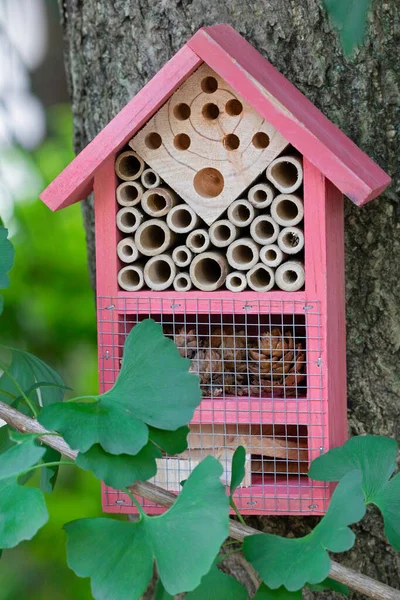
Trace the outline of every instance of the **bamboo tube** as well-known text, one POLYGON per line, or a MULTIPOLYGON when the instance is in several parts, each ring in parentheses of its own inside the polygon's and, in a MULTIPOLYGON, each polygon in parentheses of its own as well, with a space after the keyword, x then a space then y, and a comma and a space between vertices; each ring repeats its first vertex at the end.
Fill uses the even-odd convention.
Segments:
POLYGON ((183 272, 176 274, 173 284, 175 291, 184 292, 189 291, 192 287, 192 282, 188 273, 183 272))
POLYGON ((199 289, 205 291, 213 291, 221 287, 225 282, 228 271, 228 264, 224 255, 218 252, 209 251, 195 256, 190 266, 190 276, 194 286, 199 289))
POLYGON ((169 254, 160 254, 151 258, 150 258, 144 267, 144 279, 147 286, 151 289, 157 291, 161 291, 165 290, 171 286, 176 276, 176 266, 169 254))
POLYGON ((117 158, 115 164, 115 172, 119 178, 125 181, 130 181, 138 179, 141 176, 144 169, 144 162, 137 153, 131 150, 121 153, 117 158))
POLYGON ((262 245, 272 244, 278 238, 279 230, 280 229, 277 223, 270 216, 264 215, 260 215, 253 220, 250 227, 250 234, 253 239, 258 243, 262 245))
POLYGON ((235 271, 228 273, 226 280, 226 285, 227 289, 233 292, 240 292, 244 290, 247 286, 247 282, 245 274, 239 271, 235 271))
POLYGON ((200 222, 199 218, 194 211, 189 205, 185 204, 179 204, 171 209, 167 215, 167 224, 171 230, 177 233, 188 233, 197 227, 200 222))
POLYGON ((285 291, 292 292, 300 290, 303 286, 305 281, 305 276, 304 265, 299 261, 289 261, 280 265, 275 272, 275 280, 278 287, 285 291))
POLYGON ((229 263, 234 269, 241 270, 247 270, 256 265, 259 259, 259 245, 254 242, 252 238, 241 238, 231 243, 227 250, 227 259, 229 263))
POLYGON ((138 291, 143 287, 144 283, 143 270, 143 266, 136 264, 124 267, 119 271, 118 276, 118 283, 121 288, 127 291, 138 291))
POLYGON ((273 187, 268 183, 259 183, 254 186, 249 190, 248 195, 248 200, 255 208, 259 209, 263 209, 271 205, 272 202, 276 193, 273 187))
POLYGON ((172 258, 177 266, 181 268, 186 267, 190 264, 193 255, 191 251, 184 245, 180 245, 173 249, 172 254, 172 258))
POLYGON ((116 223, 119 230, 125 233, 132 233, 136 231, 139 227, 144 216, 137 208, 133 207, 124 207, 119 210, 116 217, 116 223))
POLYGON ((204 252, 209 248, 210 244, 210 238, 208 232, 204 229, 195 229, 188 234, 186 241, 187 246, 193 253, 198 254, 204 252))
POLYGON ((290 226, 294 226, 298 224, 302 221, 304 214, 303 200, 294 194, 279 194, 273 201, 270 209, 272 218, 280 225, 285 227, 290 226))
POLYGON ((136 261, 139 256, 139 252, 134 241, 134 237, 128 237, 121 239, 117 246, 117 252, 118 256, 122 262, 127 263, 132 263, 136 261))
POLYGON ((170 188, 158 187, 156 188, 146 190, 141 199, 141 205, 145 213, 152 217, 158 218, 166 215, 176 203, 177 199, 175 194, 170 188))
POLYGON ((303 249, 304 245, 304 235, 300 228, 294 227, 286 227, 280 231, 277 241, 278 245, 283 252, 290 255, 295 254, 299 252, 303 249))
POLYGON ((213 245, 217 247, 226 247, 230 245, 239 235, 239 231, 237 227, 227 219, 223 219, 215 222, 210 226, 209 230, 209 234, 210 240, 213 245))
POLYGON ((135 181, 127 181, 122 183, 117 187, 116 194, 117 202, 122 206, 133 206, 137 205, 140 201, 143 193, 143 186, 139 182, 135 181))
POLYGON ((227 210, 227 214, 229 221, 238 227, 245 227, 249 225, 254 218, 255 214, 254 207, 247 200, 243 199, 238 199, 231 203, 227 210))
POLYGON ((156 188, 160 186, 161 180, 159 176, 153 169, 149 168, 147 168, 142 172, 141 177, 141 182, 144 187, 148 189, 156 188))
POLYGON ((146 256, 155 256, 163 253, 172 246, 175 241, 175 235, 169 228, 165 222, 159 219, 151 219, 141 224, 135 234, 135 243, 139 252, 146 256))
POLYGON ((297 190, 301 185, 303 181, 303 177, 302 158, 298 156, 281 156, 271 162, 266 171, 266 177, 281 193, 290 194, 297 190))
POLYGON ((266 292, 272 289, 275 283, 274 272, 272 268, 268 266, 263 263, 258 263, 247 272, 246 276, 247 282, 250 288, 255 291, 260 292, 266 292))
POLYGON ((286 256, 282 251, 277 244, 270 244, 262 247, 260 251, 260 259, 266 266, 271 267, 276 267, 280 265, 286 256))

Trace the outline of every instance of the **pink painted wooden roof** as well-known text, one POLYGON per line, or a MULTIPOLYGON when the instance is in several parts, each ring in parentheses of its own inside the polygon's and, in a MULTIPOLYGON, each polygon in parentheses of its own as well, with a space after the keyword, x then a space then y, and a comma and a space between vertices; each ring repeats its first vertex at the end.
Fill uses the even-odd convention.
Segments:
POLYGON ((357 205, 362 205, 378 196, 390 183, 389 176, 311 103, 303 94, 280 73, 250 44, 229 25, 215 25, 200 29, 127 105, 116 116, 43 192, 40 197, 54 211, 84 199, 92 191, 94 173, 112 153, 122 148, 193 71, 204 61, 224 79, 266 119, 300 152, 357 205))

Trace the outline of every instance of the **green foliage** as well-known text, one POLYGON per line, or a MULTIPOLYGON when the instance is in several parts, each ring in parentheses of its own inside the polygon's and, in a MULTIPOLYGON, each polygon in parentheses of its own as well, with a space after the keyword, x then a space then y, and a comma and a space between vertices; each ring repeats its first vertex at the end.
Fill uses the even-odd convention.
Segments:
POLYGON ((342 478, 333 495, 327 513, 311 533, 302 538, 288 539, 269 534, 263 534, 246 537, 243 546, 243 551, 246 558, 258 572, 266 585, 273 589, 284 586, 290 591, 300 590, 307 582, 318 583, 322 581, 328 576, 330 569, 330 559, 327 551, 336 552, 342 552, 348 550, 353 546, 355 539, 354 533, 347 526, 358 521, 365 515, 365 507, 361 484, 361 471, 351 471, 342 478))
POLYGON ((247 600, 248 596, 246 588, 235 579, 219 570, 217 566, 218 561, 215 560, 209 572, 203 577, 199 586, 191 592, 186 595, 186 600, 247 600))
POLYGON ((174 600, 174 597, 167 592, 166 591, 160 579, 159 579, 157 583, 156 588, 154 600, 174 600))
POLYGON ((364 36, 367 17, 370 4, 370 0, 323 0, 326 10, 334 25, 338 28, 342 45, 346 54, 350 54, 355 48, 362 43, 364 36))
POLYGON ((228 499, 220 479, 223 469, 219 462, 212 457, 207 457, 194 470, 172 508, 159 517, 150 518, 143 513, 138 523, 122 523, 108 519, 85 519, 67 524, 65 528, 68 536, 67 551, 69 565, 79 577, 91 577, 93 595, 96 600, 104 600, 110 597, 114 600, 139 599, 144 592, 153 572, 153 561, 155 560, 159 576, 166 591, 172 595, 192 589, 198 586, 202 577, 208 572, 221 545, 228 533, 228 499))
POLYGON ((232 461, 232 467, 230 487, 230 492, 231 498, 235 491, 241 483, 245 475, 245 469, 246 451, 243 446, 239 446, 235 450, 232 461))
MULTIPOLYGON (((8 287, 10 283, 9 278, 7 274, 11 269, 13 265, 14 259, 14 249, 11 243, 8 239, 8 230, 0 225, 0 289, 4 289, 8 287)), ((2 314, 3 308, 3 298, 0 294, 0 315, 2 314)))
POLYGON ((306 584, 308 588, 313 591, 321 591, 332 590, 342 594, 349 597, 349 588, 345 585, 330 578, 328 578, 320 583, 316 584, 306 584))
MULTIPOLYGON (((53 465, 51 466, 42 468, 40 472, 40 487, 43 492, 50 493, 52 492, 56 484, 57 479, 59 470, 59 465, 53 465)), ((61 454, 57 451, 50 447, 46 447, 45 452, 43 456, 43 463, 58 463, 61 459, 61 454)))
POLYGON ((26 470, 34 465, 41 459, 45 452, 44 448, 39 447, 36 442, 36 436, 13 434, 13 440, 17 443, 1 454, 0 469, 0 549, 12 548, 22 541, 31 539, 46 522, 48 518, 48 514, 42 493, 38 489, 27 488, 19 485, 18 479, 26 470))
POLYGON ((276 589, 272 589, 262 583, 253 599, 254 600, 301 600, 303 596, 301 590, 293 592, 289 592, 286 588, 282 587, 276 589))
POLYGON ((342 447, 335 448, 315 460, 310 467, 309 476, 313 479, 325 481, 340 481, 350 470, 359 469, 362 473, 362 488, 364 492, 366 504, 375 504, 381 511, 384 519, 386 536, 391 544, 396 550, 400 552, 400 473, 390 479, 394 471, 398 447, 396 440, 380 436, 368 436, 351 437, 342 447))

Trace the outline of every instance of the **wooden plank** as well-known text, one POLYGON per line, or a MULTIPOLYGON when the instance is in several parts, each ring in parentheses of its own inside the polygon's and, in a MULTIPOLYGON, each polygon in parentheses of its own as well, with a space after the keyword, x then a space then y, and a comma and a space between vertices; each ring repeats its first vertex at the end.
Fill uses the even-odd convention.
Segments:
POLYGON ((111 154, 119 151, 142 125, 147 121, 190 74, 203 62, 186 44, 160 70, 83 150, 42 193, 39 198, 52 210, 58 210, 85 198, 90 192, 93 186, 93 174, 111 154))
POLYGON ((188 45, 213 69, 223 78, 241 95, 314 165, 346 195, 357 205, 362 205, 379 195, 390 183, 389 176, 316 108, 306 97, 279 72, 253 47, 229 25, 217 25, 201 29, 189 40, 188 45))

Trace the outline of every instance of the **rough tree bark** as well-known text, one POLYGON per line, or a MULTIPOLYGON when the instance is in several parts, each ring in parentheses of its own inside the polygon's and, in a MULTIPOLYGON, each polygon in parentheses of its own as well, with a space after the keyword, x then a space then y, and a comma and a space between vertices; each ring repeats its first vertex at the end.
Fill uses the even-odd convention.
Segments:
MULTIPOLYGON (((359 210, 347 200, 346 215, 348 354, 348 391, 351 434, 367 432, 399 437, 400 272, 399 207, 397 200, 400 185, 399 156, 400 71, 398 67, 398 50, 400 38, 400 5, 398 0, 373 0, 365 43, 349 60, 344 57, 336 33, 329 24, 319 0, 226 0, 222 2, 175 0, 67 0, 61 3, 62 20, 66 44, 66 58, 74 119, 76 152, 80 151, 160 68, 199 27, 221 22, 230 23, 242 34, 334 122, 394 177, 394 182, 384 197, 359 210)), ((399 580, 399 559, 391 550, 383 535, 380 516, 373 509, 358 528, 358 540, 353 550, 339 559, 345 564, 396 587, 399 580)), ((250 518, 250 525, 287 535, 302 535, 317 519, 309 518, 250 518)), ((83 207, 88 246, 90 270, 94 274, 94 241, 92 204, 89 199, 83 207)))

